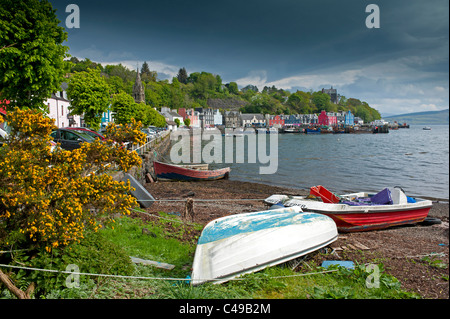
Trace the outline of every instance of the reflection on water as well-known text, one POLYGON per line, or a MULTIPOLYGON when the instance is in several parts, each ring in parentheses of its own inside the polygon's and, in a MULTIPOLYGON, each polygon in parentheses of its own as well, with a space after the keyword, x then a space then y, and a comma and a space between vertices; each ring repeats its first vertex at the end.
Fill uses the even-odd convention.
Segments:
POLYGON ((259 175, 258 170, 260 164, 221 164, 216 166, 228 166, 232 168, 230 179, 263 183, 294 188, 306 189, 315 185, 323 185, 334 192, 341 193, 351 191, 379 191, 385 187, 394 186, 401 186, 408 195, 444 199, 449 199, 449 126, 433 126, 431 131, 424 131, 421 126, 412 126, 408 129, 401 129, 385 134, 317 134, 313 135, 293 134, 279 134, 278 149, 279 160, 277 173, 270 175, 259 175))

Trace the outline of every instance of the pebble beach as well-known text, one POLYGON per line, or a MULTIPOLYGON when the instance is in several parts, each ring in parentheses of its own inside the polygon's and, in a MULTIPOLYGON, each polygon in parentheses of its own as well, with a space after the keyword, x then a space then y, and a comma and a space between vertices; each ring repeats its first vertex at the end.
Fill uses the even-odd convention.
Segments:
MULTIPOLYGON (((333 258, 340 260, 350 260, 360 263, 365 263, 371 260, 377 260, 381 258, 387 272, 399 279, 403 288, 417 293, 427 299, 449 299, 448 269, 449 237, 449 203, 434 200, 428 217, 440 218, 441 223, 429 226, 418 225, 405 226, 366 232, 340 234, 338 240, 332 244, 334 252, 333 258), (433 263, 423 261, 431 258, 437 258, 447 266, 443 268, 435 267, 433 263), (368 248, 362 251, 357 248, 362 246, 368 248)), ((268 207, 262 200, 274 194, 299 195, 307 195, 310 190, 293 189, 254 183, 229 180, 218 180, 203 182, 161 182, 147 183, 145 187, 158 201, 147 209, 148 213, 157 214, 163 212, 179 216, 183 213, 187 199, 192 198, 194 202, 194 222, 205 225, 210 221, 220 217, 229 215, 263 210, 268 207)))

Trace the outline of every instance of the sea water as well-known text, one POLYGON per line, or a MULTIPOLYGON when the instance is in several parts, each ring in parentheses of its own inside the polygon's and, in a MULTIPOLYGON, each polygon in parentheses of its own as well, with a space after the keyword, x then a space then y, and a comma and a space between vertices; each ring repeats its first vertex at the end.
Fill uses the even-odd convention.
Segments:
POLYGON ((278 168, 276 173, 267 175, 259 174, 260 163, 224 163, 215 165, 211 167, 231 167, 230 180, 253 182, 300 189, 308 189, 312 186, 321 185, 338 194, 357 191, 378 192, 386 187, 401 186, 408 196, 413 196, 445 200, 449 200, 449 125, 433 125, 431 130, 423 130, 423 126, 418 125, 391 131, 385 134, 278 134, 278 168))

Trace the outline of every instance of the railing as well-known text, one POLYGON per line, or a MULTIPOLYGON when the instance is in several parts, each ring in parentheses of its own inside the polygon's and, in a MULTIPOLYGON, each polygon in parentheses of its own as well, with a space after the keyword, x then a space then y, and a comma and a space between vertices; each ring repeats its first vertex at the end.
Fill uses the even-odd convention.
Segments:
POLYGON ((152 149, 156 144, 164 139, 171 132, 168 130, 162 132, 161 135, 152 138, 152 137, 147 136, 147 140, 145 144, 143 145, 137 145, 133 144, 131 148, 132 151, 136 151, 139 155, 142 155, 152 149))

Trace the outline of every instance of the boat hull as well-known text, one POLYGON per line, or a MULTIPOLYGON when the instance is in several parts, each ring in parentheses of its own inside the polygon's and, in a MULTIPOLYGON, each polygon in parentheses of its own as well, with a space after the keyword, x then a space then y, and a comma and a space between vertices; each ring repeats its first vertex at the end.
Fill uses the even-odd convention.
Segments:
POLYGON ((336 225, 331 218, 323 215, 311 213, 303 213, 299 207, 292 207, 266 211, 233 215, 217 219, 209 223, 204 229, 198 243, 194 259, 192 276, 192 284, 196 285, 207 282, 221 283, 232 279, 243 274, 253 272, 294 259, 326 246, 336 240, 338 235, 336 225))
POLYGON ((364 213, 343 214, 323 213, 332 218, 338 226, 339 231, 344 232, 353 232, 375 230, 384 229, 390 227, 412 224, 418 223, 424 221, 430 210, 429 208, 401 211, 389 211, 376 213, 372 212, 364 213))
POLYGON ((154 168, 155 174, 158 179, 163 181, 166 180, 189 181, 199 181, 216 180, 220 179, 227 178, 230 172, 230 168, 226 168, 215 170, 200 170, 188 168, 177 165, 172 165, 154 161, 154 168))
POLYGON ((340 203, 327 203, 299 198, 294 198, 285 202, 285 206, 290 207, 295 206, 299 206, 305 211, 323 214, 333 219, 338 227, 339 232, 353 232, 374 230, 397 226, 422 222, 427 217, 432 206, 432 202, 428 200, 416 199, 416 203, 384 205, 351 206, 340 203))

